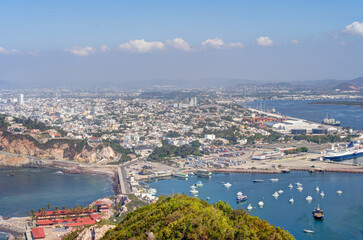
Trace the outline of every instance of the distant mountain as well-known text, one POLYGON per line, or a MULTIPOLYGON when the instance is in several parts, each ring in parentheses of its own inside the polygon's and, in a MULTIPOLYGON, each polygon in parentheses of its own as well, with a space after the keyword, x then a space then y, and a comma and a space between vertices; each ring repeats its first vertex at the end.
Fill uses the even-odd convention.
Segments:
POLYGON ((343 91, 359 90, 363 90, 363 77, 359 77, 351 80, 338 80, 334 79, 316 80, 312 81, 294 82, 293 83, 298 85, 302 85, 307 87, 311 87, 327 89, 331 89, 331 90, 335 89, 339 89, 343 91))
POLYGON ((16 87, 16 84, 3 80, 0 80, 0 89, 5 89, 12 88, 16 87))
POLYGON ((357 87, 363 88, 363 77, 361 77, 351 80, 348 81, 349 83, 357 87))

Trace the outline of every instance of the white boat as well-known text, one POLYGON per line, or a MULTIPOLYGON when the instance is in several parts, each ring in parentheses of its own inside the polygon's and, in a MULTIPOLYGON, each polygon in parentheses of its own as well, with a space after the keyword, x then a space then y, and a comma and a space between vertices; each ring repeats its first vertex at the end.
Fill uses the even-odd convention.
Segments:
POLYGON ((341 195, 343 192, 344 191, 338 190, 335 192, 339 195, 341 195))
POLYGON ((272 194, 273 197, 277 199, 279 196, 278 192, 274 192, 274 194, 272 194))
POLYGON ((298 183, 297 181, 296 186, 301 187, 302 185, 299 181, 298 183))
POLYGON ((322 198, 326 195, 325 194, 323 190, 320 194, 320 195, 322 198))
POLYGON ((226 188, 230 188, 232 185, 232 184, 228 182, 223 184, 226 188))
POLYGON ((280 180, 277 178, 272 178, 268 180, 271 182, 278 182, 280 180))
POLYGON ((302 190, 304 189, 300 186, 296 188, 298 189, 297 190, 300 192, 304 191, 302 190))
POLYGON ((288 186, 289 189, 292 189, 293 187, 294 186, 290 183, 288 186))
POLYGON ((279 191, 278 189, 278 194, 280 194, 281 195, 284 191, 280 189, 279 191))
POLYGON ((306 201, 311 202, 313 198, 309 195, 309 196, 306 197, 306 201))
POLYGON ((311 234, 315 232, 312 230, 306 229, 302 230, 306 233, 307 233, 311 234))
POLYGON ((203 185, 204 184, 200 181, 199 181, 194 185, 197 187, 202 187, 203 185))
POLYGON ((258 202, 258 205, 261 209, 264 205, 264 202, 262 200, 258 202))
POLYGON ((289 201, 292 205, 294 203, 294 199, 292 198, 290 198, 289 201))
POLYGON ((320 190, 319 186, 316 186, 316 191, 319 192, 320 190))
POLYGON ((208 196, 207 195, 206 200, 210 200, 210 197, 208 196))
POLYGON ((196 186, 195 185, 191 185, 190 188, 192 189, 196 189, 196 186))
POLYGON ((250 211, 253 209, 252 205, 250 203, 247 207, 247 210, 250 211))
POLYGON ((192 189, 191 188, 190 193, 195 194, 197 194, 199 191, 195 189, 192 189))

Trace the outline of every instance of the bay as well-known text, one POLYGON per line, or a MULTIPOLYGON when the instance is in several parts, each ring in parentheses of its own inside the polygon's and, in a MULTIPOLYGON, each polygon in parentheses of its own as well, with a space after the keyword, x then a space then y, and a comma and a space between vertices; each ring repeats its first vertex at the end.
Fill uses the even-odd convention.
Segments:
POLYGON ((335 119, 340 121, 342 127, 346 127, 355 128, 358 130, 363 130, 363 109, 358 106, 331 105, 317 105, 307 104, 313 101, 311 100, 302 100, 294 101, 276 100, 260 101, 255 101, 246 103, 247 107, 257 108, 261 108, 270 109, 275 108, 277 112, 287 116, 303 119, 319 123, 321 123, 328 113, 330 118, 332 113, 335 119))
POLYGON ((161 180, 149 183, 149 186, 158 190, 157 195, 169 195, 173 193, 183 193, 192 196, 189 191, 191 185, 201 180, 205 186, 197 189, 199 198, 204 199, 211 198, 207 202, 214 203, 220 200, 227 202, 235 209, 239 207, 245 208, 250 204, 254 207, 250 214, 261 218, 276 226, 280 226, 292 233, 298 239, 363 239, 363 191, 361 183, 363 180, 363 174, 333 173, 316 173, 312 174, 307 172, 292 172, 289 174, 215 174, 210 178, 203 178, 191 177, 187 180, 173 178, 165 180, 161 180), (325 212, 325 218, 322 222, 312 219, 312 210, 319 205, 325 212), (248 200, 241 204, 236 204, 236 193, 241 191, 248 196, 248 200), (303 184, 303 192, 296 191, 295 182, 299 182, 303 184), (284 191, 277 199, 272 198, 272 194, 280 189, 284 191), (316 230, 314 234, 305 234, 302 229, 312 229, 316 230), (319 185, 320 191, 324 191, 325 197, 321 198, 320 194, 314 189, 319 185), (228 189, 221 183, 230 182, 233 186, 228 189), (253 179, 263 179, 265 183, 253 183, 253 179), (257 204, 260 200, 264 201, 264 208, 259 208, 257 204), (305 198, 309 195, 313 197, 312 203, 308 203, 305 198), (269 182, 270 178, 278 178, 279 182, 269 182), (293 205, 288 202, 291 196, 295 201, 293 205), (343 194, 339 196, 335 192, 342 189, 343 194), (295 187, 290 190, 288 186, 291 182, 295 187))
POLYGON ((0 171, 0 215, 6 217, 17 217, 28 216, 31 209, 36 210, 43 207, 47 207, 48 202, 52 207, 57 206, 62 209, 62 206, 73 207, 77 204, 85 206, 99 198, 113 195, 113 186, 112 181, 109 177, 97 175, 83 174, 66 174, 62 175, 56 174, 57 170, 51 169, 11 168, 2 168, 0 171))

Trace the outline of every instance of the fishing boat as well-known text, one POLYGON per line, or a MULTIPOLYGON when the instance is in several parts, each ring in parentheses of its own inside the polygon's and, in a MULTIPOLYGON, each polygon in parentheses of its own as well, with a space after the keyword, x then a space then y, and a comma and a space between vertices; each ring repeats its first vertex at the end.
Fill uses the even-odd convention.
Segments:
POLYGON ((247 200, 247 195, 243 195, 242 192, 238 192, 237 195, 236 199, 237 203, 243 202, 247 200))
POLYGON ((320 195, 322 198, 326 195, 325 194, 323 190, 320 194, 320 195))
POLYGON ((309 196, 306 197, 306 201, 311 202, 313 198, 309 195, 309 196))
POLYGON ((319 186, 316 186, 316 192, 319 192, 320 190, 319 186))
POLYGON ((293 187, 294 186, 290 183, 288 186, 289 189, 292 189, 293 187))
POLYGON ((261 179, 256 179, 252 181, 254 182, 252 183, 262 183, 265 181, 261 179))
POLYGON ((297 186, 297 190, 300 192, 304 190, 303 189, 300 185, 298 188, 297 186))
POLYGON ((284 191, 280 189, 279 191, 278 189, 278 194, 281 195, 284 191))
POLYGON ((294 199, 292 198, 290 198, 289 201, 292 205, 294 203, 294 199))
POLYGON ((175 177, 182 178, 188 178, 188 174, 183 173, 179 172, 177 174, 176 172, 173 176, 175 177))
POLYGON ((196 176, 201 177, 211 177, 212 175, 212 173, 204 169, 200 169, 195 172, 196 176))
POLYGON ((258 202, 258 205, 261 209, 264 205, 264 202, 262 200, 258 202))
POLYGON ((295 183, 297 187, 301 187, 303 185, 299 182, 295 183))
POLYGON ((228 182, 223 184, 226 188, 230 188, 232 185, 232 184, 228 182))
POLYGON ((343 192, 341 190, 337 190, 336 193, 340 196, 343 192))
POLYGON ((312 215, 313 213, 313 218, 319 220, 323 220, 324 218, 324 213, 322 209, 321 210, 319 204, 318 207, 313 210, 312 215))

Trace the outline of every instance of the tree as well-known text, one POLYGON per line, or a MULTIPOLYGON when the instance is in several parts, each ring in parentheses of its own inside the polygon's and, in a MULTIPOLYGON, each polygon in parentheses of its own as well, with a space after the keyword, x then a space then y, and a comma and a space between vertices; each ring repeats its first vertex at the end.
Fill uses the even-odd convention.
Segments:
POLYGON ((47 206, 48 211, 50 211, 51 207, 51 204, 48 203, 47 206))
POLYGON ((30 216, 32 220, 34 220, 36 216, 35 212, 32 208, 30 211, 30 216))

